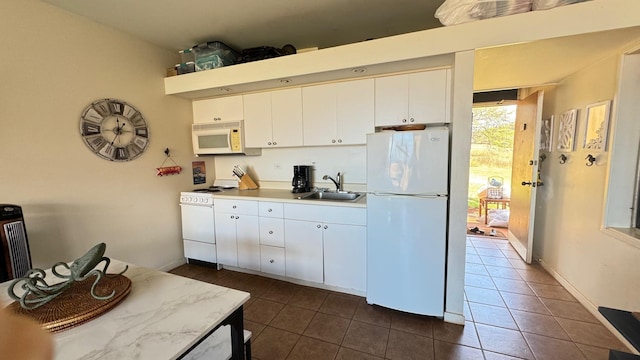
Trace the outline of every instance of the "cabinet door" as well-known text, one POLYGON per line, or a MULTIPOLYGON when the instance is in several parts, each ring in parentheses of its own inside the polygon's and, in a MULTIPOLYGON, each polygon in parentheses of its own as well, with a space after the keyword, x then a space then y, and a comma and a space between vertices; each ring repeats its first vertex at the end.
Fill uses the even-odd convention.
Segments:
POLYGON ((236 267, 238 266, 238 256, 236 236, 236 223, 234 214, 215 212, 215 227, 217 255, 218 263, 236 267))
POLYGON ((293 88, 291 89, 279 90, 271 92, 272 116, 272 143, 274 147, 290 147, 303 145, 302 101, 302 93, 301 88, 293 88))
POLYGON ((197 100, 192 102, 194 123, 207 123, 221 121, 238 121, 243 119, 243 98, 240 94, 235 96, 231 96, 213 99, 197 100))
POLYGON ((245 143, 246 147, 254 147, 261 148, 270 147, 272 142, 272 130, 271 107, 271 92, 260 93, 244 95, 244 112, 245 116, 244 123, 245 143))
POLYGON ((327 84, 307 87, 302 88, 303 94, 303 138, 304 146, 317 146, 337 144, 336 129, 336 110, 337 100, 336 96, 337 84, 327 84))
POLYGON ((410 74, 408 79, 409 97, 408 119, 409 123, 418 123, 422 124, 435 123, 443 123, 447 122, 446 109, 448 105, 447 96, 447 74, 448 70, 444 69, 410 74))
POLYGON ((344 145, 366 144, 366 134, 374 132, 374 79, 364 79, 366 80, 349 81, 336 84, 336 143, 344 145))
POLYGON ((283 276, 285 276, 285 250, 281 247, 277 247, 261 245, 260 253, 261 259, 261 271, 267 273, 283 276))
POLYGON ((366 291, 366 226, 361 226, 334 224, 326 224, 323 226, 324 234, 324 278, 325 284, 339 287, 347 289, 352 289, 360 291, 366 291))
POLYGON ((237 215, 236 222, 237 255, 238 263, 238 267, 259 271, 260 269, 260 246, 259 235, 258 216, 246 215, 240 214, 242 215, 237 215))
POLYGON ((407 122, 409 94, 408 81, 408 74, 388 76, 375 79, 375 126, 403 125, 407 122))
POLYGON ((318 222, 294 220, 285 219, 285 276, 318 283, 323 283, 323 256, 322 225, 318 222))

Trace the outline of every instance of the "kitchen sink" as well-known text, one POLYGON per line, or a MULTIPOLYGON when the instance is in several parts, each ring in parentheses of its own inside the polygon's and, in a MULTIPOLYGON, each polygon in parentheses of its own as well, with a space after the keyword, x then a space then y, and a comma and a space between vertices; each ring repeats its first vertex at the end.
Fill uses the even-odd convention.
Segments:
POLYGON ((307 200, 316 200, 337 201, 341 201, 356 202, 365 195, 365 193, 353 192, 341 192, 321 191, 317 191, 319 192, 314 192, 298 197, 298 199, 307 200))

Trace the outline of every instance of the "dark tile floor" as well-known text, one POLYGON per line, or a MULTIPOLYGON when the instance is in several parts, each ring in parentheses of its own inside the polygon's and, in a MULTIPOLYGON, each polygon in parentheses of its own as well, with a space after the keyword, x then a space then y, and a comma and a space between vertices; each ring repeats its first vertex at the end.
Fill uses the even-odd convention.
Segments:
POLYGON ((252 298, 245 304, 245 328, 252 331, 252 358, 262 360, 293 359, 313 360, 320 359, 400 359, 443 360, 572 359, 607 360, 609 348, 628 351, 603 325, 539 265, 526 265, 506 240, 483 237, 468 237, 464 309, 467 320, 465 326, 450 324, 435 318, 408 314, 367 304, 364 298, 285 282, 268 278, 226 270, 217 271, 206 267, 186 264, 170 271, 175 274, 249 292, 252 298))

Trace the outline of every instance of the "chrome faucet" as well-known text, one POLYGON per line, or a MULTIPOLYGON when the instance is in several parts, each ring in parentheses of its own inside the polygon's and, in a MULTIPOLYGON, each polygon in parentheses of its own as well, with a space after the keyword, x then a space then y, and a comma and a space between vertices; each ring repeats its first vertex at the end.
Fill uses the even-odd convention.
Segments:
POLYGON ((335 184, 336 188, 336 192, 340 192, 343 191, 342 181, 340 172, 338 172, 335 180, 331 177, 327 175, 325 175, 323 176, 323 180, 330 180, 335 184))

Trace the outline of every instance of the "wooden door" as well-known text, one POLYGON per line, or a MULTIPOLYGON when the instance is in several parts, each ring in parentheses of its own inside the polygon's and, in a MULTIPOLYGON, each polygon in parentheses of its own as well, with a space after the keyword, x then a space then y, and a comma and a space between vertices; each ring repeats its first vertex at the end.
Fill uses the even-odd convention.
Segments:
POLYGON ((514 147, 512 167, 511 193, 508 229, 508 239, 517 252, 528 263, 532 263, 533 233, 535 213, 535 201, 536 197, 539 148, 543 95, 543 91, 532 94, 523 100, 518 100, 516 115, 514 138, 514 147))

